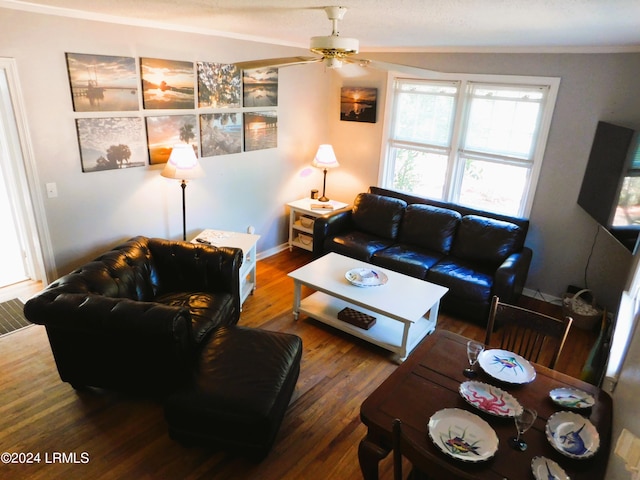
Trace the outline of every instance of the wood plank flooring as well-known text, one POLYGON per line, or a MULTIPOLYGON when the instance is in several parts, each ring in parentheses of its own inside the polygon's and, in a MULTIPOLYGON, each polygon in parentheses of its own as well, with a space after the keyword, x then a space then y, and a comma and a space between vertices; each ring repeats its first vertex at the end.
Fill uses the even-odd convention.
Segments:
MULTIPOLYGON (((295 333, 303 339, 304 350, 300 377, 273 450, 264 461, 256 465, 231 455, 202 448, 186 448, 168 438, 161 402, 153 399, 132 397, 105 391, 76 392, 59 378, 43 326, 33 326, 0 338, 0 451, 39 455, 39 464, 0 464, 0 478, 23 479, 256 479, 265 480, 300 479, 361 479, 356 450, 365 430, 359 419, 360 404, 397 366, 385 351, 304 317, 294 322, 291 313, 293 282, 285 274, 312 259, 306 251, 283 252, 258 262, 258 290, 245 302, 240 325, 295 333)), ((594 334, 573 330, 557 369, 577 376, 593 342, 594 334)), ((474 338, 483 339, 484 332, 482 328, 441 313, 437 326, 474 338)), ((381 463, 381 479, 392 479, 390 456, 381 463)), ((523 299, 540 309, 558 309, 540 302, 523 299)), ((466 359, 451 359, 461 363, 461 369, 466 359)))

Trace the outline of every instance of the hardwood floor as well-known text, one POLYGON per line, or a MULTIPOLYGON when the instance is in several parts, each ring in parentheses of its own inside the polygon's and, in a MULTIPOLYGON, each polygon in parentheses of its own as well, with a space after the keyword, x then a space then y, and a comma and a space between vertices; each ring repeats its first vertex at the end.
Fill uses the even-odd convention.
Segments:
MULTIPOLYGON (((105 391, 77 392, 59 379, 44 327, 33 326, 0 338, 0 451, 39 455, 39 464, 0 464, 0 478, 26 479, 77 478, 108 479, 357 479, 361 478, 357 457, 357 446, 366 432, 358 417, 361 402, 397 367, 385 351, 304 317, 297 321, 292 320, 293 281, 285 274, 312 259, 306 251, 283 252, 258 262, 258 290, 245 302, 240 325, 295 333, 303 339, 304 350, 300 377, 273 450, 264 461, 256 465, 234 456, 201 448, 186 448, 168 438, 161 402, 153 399, 132 397, 105 391)), ((574 376, 578 375, 595 335, 573 329, 557 369, 574 376)), ((481 327, 441 314, 437 325, 472 338, 484 339, 484 331, 481 327)), ((381 478, 392 479, 390 456, 381 463, 381 478)), ((530 306, 553 311, 558 307, 523 298, 530 306)))

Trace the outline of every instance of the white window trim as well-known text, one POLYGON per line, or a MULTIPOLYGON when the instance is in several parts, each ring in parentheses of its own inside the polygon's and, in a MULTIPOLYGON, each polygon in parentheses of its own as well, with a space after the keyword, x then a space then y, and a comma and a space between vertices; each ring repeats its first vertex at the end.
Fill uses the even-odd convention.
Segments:
MULTIPOLYGON (((387 86, 385 108, 383 131, 384 136, 381 145, 380 163, 377 182, 380 186, 392 173, 388 162, 389 146, 389 141, 392 131, 392 123, 390 114, 393 110, 393 102, 395 101, 394 86, 396 79, 409 79, 459 82, 459 95, 464 95, 470 82, 494 84, 523 85, 528 86, 535 85, 548 86, 548 91, 539 128, 531 172, 529 187, 524 201, 522 216, 529 217, 531 212, 541 169, 545 154, 550 127, 554 112, 561 79, 557 77, 549 77, 485 74, 457 74, 429 72, 429 75, 423 77, 417 76, 401 75, 390 71, 387 76, 387 86)), ((454 130, 452 134, 452 145, 456 144, 461 134, 460 129, 463 122, 457 121, 454 125, 454 130)), ((464 102, 457 101, 456 108, 456 118, 461 118, 467 113, 461 111, 464 102)), ((450 185, 445 185, 446 190, 450 189, 450 185)))

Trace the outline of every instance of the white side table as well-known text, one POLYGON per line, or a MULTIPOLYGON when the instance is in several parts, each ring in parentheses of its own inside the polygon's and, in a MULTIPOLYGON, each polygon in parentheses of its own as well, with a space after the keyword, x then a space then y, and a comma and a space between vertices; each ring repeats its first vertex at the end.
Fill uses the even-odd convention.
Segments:
POLYGON ((242 305, 248 296, 253 293, 256 287, 256 246, 259 239, 260 235, 209 229, 205 229, 190 242, 197 243, 201 240, 214 246, 223 247, 222 246, 240 248, 243 252, 243 262, 240 269, 240 303, 242 305))
POLYGON ((289 249, 292 250, 294 246, 313 252, 313 223, 316 218, 326 216, 336 211, 346 208, 349 204, 332 200, 328 202, 320 202, 316 199, 305 198, 287 203, 290 210, 289 229, 289 249), (324 208, 320 209, 315 209, 311 206, 327 206, 334 207, 331 209, 324 208))

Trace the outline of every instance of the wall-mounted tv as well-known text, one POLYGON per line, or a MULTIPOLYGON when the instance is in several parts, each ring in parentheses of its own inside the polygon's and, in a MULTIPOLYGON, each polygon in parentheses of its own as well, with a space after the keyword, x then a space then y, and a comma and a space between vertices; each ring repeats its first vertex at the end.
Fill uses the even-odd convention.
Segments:
POLYGON ((600 121, 597 126, 588 163, 583 180, 577 203, 599 223, 606 228, 633 252, 640 228, 640 135, 633 129, 600 121))

